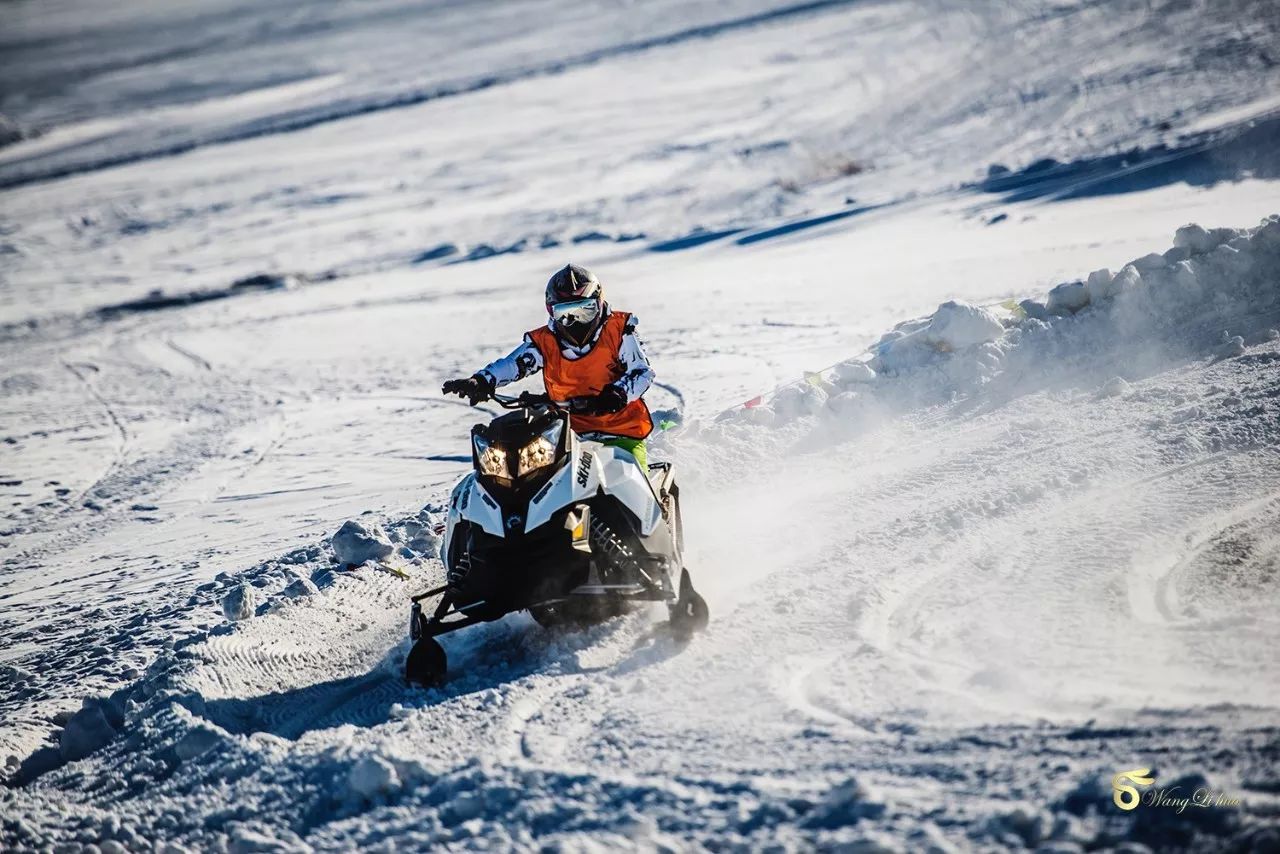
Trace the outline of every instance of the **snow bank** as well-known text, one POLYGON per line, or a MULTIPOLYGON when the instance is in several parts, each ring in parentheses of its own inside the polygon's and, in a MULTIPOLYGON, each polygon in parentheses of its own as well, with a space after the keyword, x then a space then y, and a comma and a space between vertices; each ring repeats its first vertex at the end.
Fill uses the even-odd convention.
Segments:
POLYGON ((1105 268, 1052 288, 1044 298, 990 309, 958 301, 944 302, 930 317, 904 322, 883 336, 867 353, 775 390, 762 404, 729 411, 719 420, 764 426, 781 426, 812 416, 848 418, 876 407, 891 410, 961 398, 994 385, 1011 394, 1033 391, 1071 372, 1106 372, 1094 380, 1101 396, 1123 396, 1129 389, 1124 373, 1156 369, 1172 355, 1231 359, 1244 353, 1252 339, 1266 340, 1275 321, 1267 316, 1280 308, 1280 215, 1273 215, 1252 229, 1206 228, 1192 224, 1178 229, 1168 252, 1148 254, 1121 267, 1117 274, 1105 268))
POLYGON ((359 565, 371 560, 383 560, 393 553, 394 547, 380 527, 375 525, 368 529, 355 520, 349 520, 340 527, 331 540, 331 544, 338 562, 344 565, 359 565))

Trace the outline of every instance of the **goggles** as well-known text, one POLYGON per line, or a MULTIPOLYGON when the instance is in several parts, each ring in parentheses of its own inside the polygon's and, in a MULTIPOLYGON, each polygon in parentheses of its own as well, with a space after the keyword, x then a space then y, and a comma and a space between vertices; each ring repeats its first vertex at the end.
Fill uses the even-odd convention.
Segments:
POLYGON ((590 324, 601 314, 601 301, 597 298, 593 297, 574 301, 557 303, 550 306, 549 310, 556 324, 590 324))

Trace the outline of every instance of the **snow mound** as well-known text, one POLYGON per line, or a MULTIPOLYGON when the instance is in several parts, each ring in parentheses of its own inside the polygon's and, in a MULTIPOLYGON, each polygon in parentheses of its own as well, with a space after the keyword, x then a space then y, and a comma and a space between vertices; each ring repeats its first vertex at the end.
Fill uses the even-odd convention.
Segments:
POLYGON ((949 352, 996 340, 1004 333, 1004 327, 996 316, 986 309, 961 301, 950 301, 940 305, 922 332, 923 338, 937 350, 949 352))
POLYGON ((438 556, 442 540, 441 536, 435 533, 435 527, 439 521, 439 515, 431 506, 420 511, 416 516, 396 521, 388 525, 386 532, 391 543, 400 545, 401 553, 406 557, 415 557, 434 558, 438 556))
POLYGON ((1174 358, 1231 359, 1245 354, 1251 340, 1266 341, 1280 305, 1280 215, 1272 215, 1252 229, 1206 228, 1193 224, 1177 229, 1171 250, 1139 257, 1113 274, 1107 269, 1095 270, 1084 279, 1055 285, 1043 300, 1029 299, 994 310, 954 300, 942 304, 931 316, 898 324, 863 355, 774 390, 763 403, 726 412, 721 421, 776 427, 818 416, 846 419, 876 406, 891 411, 959 399, 997 386, 1005 394, 1031 393, 1061 379, 1086 379, 1101 396, 1124 396, 1131 374, 1157 370, 1174 358))
POLYGON ((331 540, 331 544, 338 562, 344 565, 359 565, 371 560, 382 560, 391 555, 394 549, 386 534, 377 525, 367 528, 353 520, 348 520, 340 527, 331 540))
POLYGON ((362 798, 367 799, 392 791, 400 785, 395 767, 380 756, 369 755, 361 758, 351 768, 347 777, 347 784, 350 790, 362 798))
POLYGON ((73 715, 67 723, 59 738, 59 752, 63 761, 73 761, 85 757, 109 743, 116 735, 116 726, 109 718, 108 711, 101 702, 95 699, 87 699, 80 710, 73 715))
POLYGON ((850 359, 836 365, 833 369, 833 374, 836 380, 846 386, 875 382, 876 373, 866 362, 856 359, 850 359))
POLYGON ((805 818, 803 825, 812 828, 834 828, 854 824, 863 819, 878 819, 885 813, 886 805, 868 786, 853 778, 849 779, 833 787, 805 818))
POLYGON ((1073 314, 1089 304, 1091 295, 1089 287, 1085 282, 1061 283, 1050 290, 1046 303, 1047 310, 1052 314, 1073 314))
POLYGON ((226 619, 233 622, 247 619, 253 616, 256 597, 254 588, 246 584, 241 584, 232 588, 221 600, 221 606, 226 619))
POLYGON ((285 587, 281 594, 285 597, 291 599, 304 598, 318 593, 318 589, 314 583, 308 578, 299 577, 285 587))

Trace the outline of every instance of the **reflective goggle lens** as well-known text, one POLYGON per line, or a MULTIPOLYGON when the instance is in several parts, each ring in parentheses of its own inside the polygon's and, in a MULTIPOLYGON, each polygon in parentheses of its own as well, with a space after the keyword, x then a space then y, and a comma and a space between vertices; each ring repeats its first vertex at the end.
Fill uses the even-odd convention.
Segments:
POLYGON ((550 312, 557 323, 575 323, 580 324, 593 322, 600 313, 600 304, 599 299, 590 298, 581 300, 553 304, 550 312))

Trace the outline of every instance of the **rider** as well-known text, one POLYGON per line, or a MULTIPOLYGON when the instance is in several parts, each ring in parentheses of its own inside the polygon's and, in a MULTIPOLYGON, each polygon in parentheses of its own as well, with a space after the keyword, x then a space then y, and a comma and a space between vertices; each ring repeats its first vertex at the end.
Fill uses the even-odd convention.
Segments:
POLYGON ((491 397, 497 387, 516 382, 542 369, 547 394, 572 412, 574 430, 584 437, 631 452, 643 471, 648 467, 644 439, 652 430, 651 415, 642 398, 655 376, 635 330, 637 321, 633 314, 612 310, 605 300, 603 287, 595 274, 581 266, 569 264, 552 275, 546 287, 545 301, 549 319, 546 325, 525 334, 523 342, 507 356, 494 361, 469 378, 445 382, 442 391, 468 398, 473 406, 491 397))

